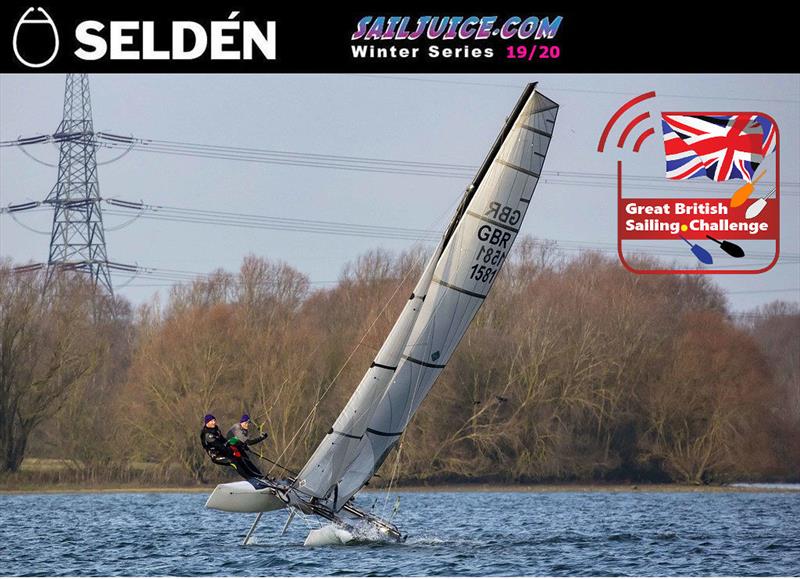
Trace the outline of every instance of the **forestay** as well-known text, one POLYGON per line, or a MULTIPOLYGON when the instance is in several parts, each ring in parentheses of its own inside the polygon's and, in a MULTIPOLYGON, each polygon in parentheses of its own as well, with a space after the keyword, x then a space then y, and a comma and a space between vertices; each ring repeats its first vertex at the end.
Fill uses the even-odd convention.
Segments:
POLYGON ((535 84, 529 84, 525 90, 464 197, 442 240, 429 261, 413 293, 374 361, 330 431, 300 473, 295 484, 298 491, 326 501, 335 512, 370 479, 397 442, 435 381, 446 365, 494 283, 518 233, 541 173, 556 119, 558 105, 535 90, 535 84))

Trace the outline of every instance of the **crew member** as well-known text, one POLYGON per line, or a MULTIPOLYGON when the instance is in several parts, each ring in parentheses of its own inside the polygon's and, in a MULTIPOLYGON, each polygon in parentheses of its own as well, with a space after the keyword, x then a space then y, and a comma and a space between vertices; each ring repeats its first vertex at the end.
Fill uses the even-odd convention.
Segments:
POLYGON ((200 435, 202 445, 213 462, 220 465, 228 465, 235 469, 242 477, 248 480, 252 478, 263 478, 263 474, 259 470, 245 454, 243 446, 236 441, 228 441, 222 434, 213 415, 207 414, 204 418, 204 425, 200 435))
POLYGON ((211 413, 204 416, 204 426, 200 434, 202 446, 215 464, 226 465, 231 464, 231 454, 226 440, 223 436, 217 424, 216 419, 211 413))
POLYGON ((232 426, 227 433, 227 437, 229 440, 235 437, 236 438, 247 446, 252 446, 268 438, 268 433, 261 433, 257 436, 253 436, 251 437, 249 429, 250 425, 250 419, 249 415, 245 413, 241 417, 240 421, 232 426))
MULTIPOLYGON (((236 447, 241 452, 241 461, 248 470, 258 472, 258 469, 250 457, 248 451, 250 446, 257 444, 268 437, 268 433, 259 433, 259 435, 251 435, 250 430, 250 416, 246 413, 241 416, 240 421, 232 426, 227 433, 228 443, 235 443, 236 447)), ((264 477, 259 472, 259 478, 264 477)))

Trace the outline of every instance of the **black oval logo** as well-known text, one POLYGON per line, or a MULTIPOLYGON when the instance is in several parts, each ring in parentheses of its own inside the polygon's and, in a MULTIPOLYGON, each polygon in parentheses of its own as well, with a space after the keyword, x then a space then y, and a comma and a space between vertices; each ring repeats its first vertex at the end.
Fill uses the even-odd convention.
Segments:
POLYGON ((57 29, 49 14, 42 8, 29 7, 25 12, 16 25, 12 40, 14 53, 19 62, 30 68, 41 68, 51 63, 55 58, 59 49, 59 37, 57 29), (30 16, 33 11, 38 11, 41 15, 30 16))

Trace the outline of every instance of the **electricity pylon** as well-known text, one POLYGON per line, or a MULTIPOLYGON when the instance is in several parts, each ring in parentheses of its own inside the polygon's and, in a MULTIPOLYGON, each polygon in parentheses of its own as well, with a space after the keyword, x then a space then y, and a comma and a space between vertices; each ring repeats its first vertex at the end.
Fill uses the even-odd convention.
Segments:
POLYGON ((100 285, 113 295, 101 208, 91 104, 88 74, 66 74, 63 117, 54 137, 60 144, 60 148, 57 181, 43 203, 51 205, 54 209, 48 263, 48 280, 57 268, 81 271, 90 275, 95 286, 100 285))

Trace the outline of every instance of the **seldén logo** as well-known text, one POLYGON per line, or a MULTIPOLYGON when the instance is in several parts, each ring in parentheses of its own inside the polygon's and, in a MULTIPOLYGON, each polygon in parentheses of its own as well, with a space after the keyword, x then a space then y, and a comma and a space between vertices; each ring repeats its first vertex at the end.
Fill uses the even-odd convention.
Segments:
POLYGON ((29 7, 18 22, 14 30, 12 42, 14 53, 19 62, 30 68, 41 68, 51 63, 57 55, 59 48, 59 38, 58 31, 50 15, 42 8, 29 7), (40 14, 30 14, 36 12, 40 14))
MULTIPOLYGON (((155 25, 155 21, 138 21, 134 20, 114 21, 86 20, 78 23, 74 31, 74 56, 83 61, 189 61, 201 59, 216 61, 235 61, 262 58, 267 61, 276 59, 276 21, 265 21, 263 27, 251 20, 239 20, 240 11, 233 11, 226 20, 202 22, 184 20, 155 25)), ((14 54, 20 63, 31 68, 43 68, 55 59, 59 50, 59 34, 55 24, 44 8, 27 8, 18 22, 13 35, 14 54)))

